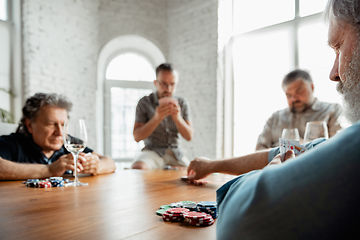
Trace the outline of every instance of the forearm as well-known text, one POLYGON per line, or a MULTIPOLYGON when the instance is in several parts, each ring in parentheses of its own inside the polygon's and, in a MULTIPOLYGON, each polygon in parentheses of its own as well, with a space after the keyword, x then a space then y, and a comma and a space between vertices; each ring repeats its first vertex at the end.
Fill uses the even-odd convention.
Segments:
POLYGON ((211 163, 211 172, 217 172, 234 175, 239 175, 255 170, 261 169, 268 165, 268 155, 270 150, 269 149, 238 157, 230 159, 220 160, 216 160, 211 163))
POLYGON ((182 117, 179 117, 179 119, 174 121, 179 133, 188 141, 190 141, 192 139, 193 135, 193 129, 190 123, 186 122, 182 117))
POLYGON ((115 171, 116 167, 114 162, 111 158, 106 156, 102 156, 101 158, 100 156, 100 169, 99 174, 110 173, 115 171))
POLYGON ((156 118, 155 116, 146 123, 140 127, 134 129, 133 133, 135 141, 138 142, 147 138, 153 133, 160 123, 161 123, 162 119, 156 118))
POLYGON ((0 158, 0 180, 18 180, 22 179, 41 178, 45 178, 51 176, 49 169, 47 165, 39 164, 33 164, 17 163, 6 160, 0 158))

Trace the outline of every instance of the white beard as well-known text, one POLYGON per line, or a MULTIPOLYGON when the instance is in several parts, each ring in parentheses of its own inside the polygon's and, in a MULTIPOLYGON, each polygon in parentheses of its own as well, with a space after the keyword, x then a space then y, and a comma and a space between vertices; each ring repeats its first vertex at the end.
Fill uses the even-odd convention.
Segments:
POLYGON ((348 121, 354 123, 360 120, 360 61, 360 47, 358 46, 357 50, 354 52, 348 68, 344 73, 345 83, 340 81, 337 85, 337 90, 340 94, 343 100, 344 114, 348 121))

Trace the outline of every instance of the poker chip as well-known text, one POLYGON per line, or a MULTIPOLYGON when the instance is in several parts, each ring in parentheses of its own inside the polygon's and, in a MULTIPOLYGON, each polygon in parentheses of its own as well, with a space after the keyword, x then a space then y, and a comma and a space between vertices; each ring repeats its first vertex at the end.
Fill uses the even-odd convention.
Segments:
POLYGON ((181 203, 177 202, 178 203, 172 203, 168 205, 172 208, 182 208, 183 207, 181 203))
POLYGON ((195 226, 200 227, 204 227, 213 225, 215 221, 213 219, 212 221, 204 223, 191 223, 189 224, 195 226))
POLYGON ((206 218, 207 216, 207 214, 205 213, 200 212, 196 212, 190 211, 192 212, 186 212, 182 215, 186 218, 195 219, 206 218))
POLYGON ((212 201, 204 201, 197 203, 193 201, 179 201, 179 202, 166 205, 162 205, 156 212, 157 215, 162 216, 163 222, 179 222, 184 221, 188 224, 192 226, 199 227, 204 227, 213 225, 217 216, 217 203, 212 201))
POLYGON ((173 208, 169 205, 164 205, 160 206, 160 209, 166 209, 166 210, 170 208, 173 208))
POLYGON ((175 214, 164 212, 162 215, 169 218, 172 217, 183 217, 183 215, 181 214, 175 214))
POLYGON ((198 202, 197 205, 201 207, 213 207, 215 206, 216 208, 217 204, 217 203, 213 201, 201 201, 203 202, 198 202))
POLYGON ((41 181, 43 182, 39 182, 38 185, 39 188, 51 188, 52 185, 51 182, 45 181, 41 181))
POLYGON ((168 213, 177 214, 182 214, 186 212, 189 212, 190 210, 186 208, 171 208, 167 210, 168 213))
POLYGON ((64 185, 64 181, 62 180, 51 180, 51 183, 52 187, 63 187, 64 185))
POLYGON ((29 181, 31 182, 26 182, 26 186, 29 187, 37 188, 38 186, 38 182, 33 181, 35 182, 33 182, 29 181))
POLYGON ((156 211, 156 214, 160 216, 163 216, 163 213, 166 212, 167 209, 160 209, 156 211))
POLYGON ((50 177, 50 181, 53 180, 63 180, 63 177, 50 177))

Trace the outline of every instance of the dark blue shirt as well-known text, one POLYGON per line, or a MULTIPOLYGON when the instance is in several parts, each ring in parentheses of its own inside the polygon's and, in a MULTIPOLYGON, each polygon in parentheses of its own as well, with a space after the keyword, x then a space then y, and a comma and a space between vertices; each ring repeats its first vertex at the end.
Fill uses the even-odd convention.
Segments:
MULTIPOLYGON (((49 159, 44 155, 41 148, 34 142, 32 136, 25 136, 19 133, 13 133, 9 135, 4 135, 0 137, 0 157, 7 160, 20 163, 29 163, 46 164, 50 164, 58 160, 61 156, 69 153, 63 145, 59 150, 55 151, 53 155, 49 159)), ((84 153, 93 152, 93 150, 89 148, 85 148, 84 153)))

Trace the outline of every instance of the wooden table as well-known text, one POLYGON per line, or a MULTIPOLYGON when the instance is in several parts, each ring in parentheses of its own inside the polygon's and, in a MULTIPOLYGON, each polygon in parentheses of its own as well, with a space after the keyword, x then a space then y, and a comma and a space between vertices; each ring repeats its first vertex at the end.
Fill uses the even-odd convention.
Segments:
POLYGON ((89 183, 89 186, 52 188, 47 189, 39 188, 28 188, 20 181, 0 181, 0 239, 128 239, 216 239, 216 223, 208 227, 193 227, 183 223, 163 222, 162 218, 154 213, 160 206, 184 200, 199 201, 213 201, 217 198, 215 191, 224 183, 231 179, 231 176, 219 174, 206 178, 212 182, 203 186, 196 186, 180 180, 181 176, 186 175, 186 171, 164 170, 151 170, 147 171, 133 170, 122 170, 112 174, 81 177, 79 181, 89 183))

